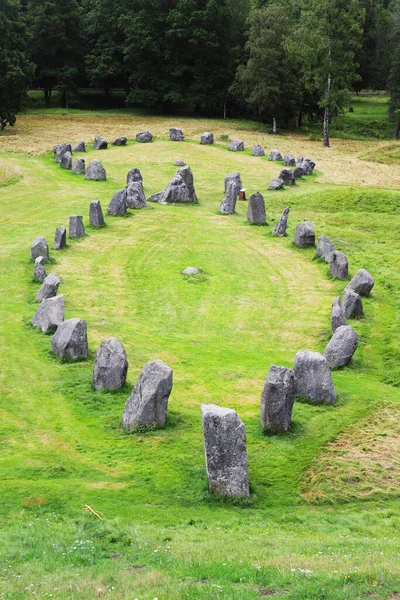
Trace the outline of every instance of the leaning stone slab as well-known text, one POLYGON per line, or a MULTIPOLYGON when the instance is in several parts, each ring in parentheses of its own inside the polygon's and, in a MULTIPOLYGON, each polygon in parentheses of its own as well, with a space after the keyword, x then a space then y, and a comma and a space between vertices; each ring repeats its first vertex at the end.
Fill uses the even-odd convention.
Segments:
POLYGON ((84 237, 86 234, 85 229, 83 223, 83 217, 79 215, 74 215, 69 218, 69 238, 77 238, 84 237))
POLYGON ((114 337, 110 337, 103 341, 97 351, 92 376, 92 387, 98 391, 102 389, 109 390, 120 389, 125 386, 128 367, 128 363, 126 353, 124 347, 120 341, 114 337))
POLYGON ((184 135, 181 129, 173 127, 169 129, 170 140, 173 141, 183 141, 184 139, 184 135))
POLYGON ((342 367, 348 365, 358 346, 358 339, 354 329, 348 325, 346 326, 342 326, 337 328, 327 346, 324 352, 325 357, 330 368, 335 368, 342 367))
POLYGON ((296 166, 296 161, 294 156, 290 154, 285 154, 283 160, 283 166, 289 166, 287 167, 296 166))
POLYGON ((332 333, 334 333, 338 327, 347 325, 347 322, 343 307, 340 301, 340 297, 339 296, 334 299, 332 303, 331 318, 331 325, 332 333))
POLYGON ((222 496, 233 497, 249 497, 249 492, 247 459, 246 446, 246 432, 244 424, 237 415, 236 411, 210 404, 202 404, 201 409, 207 473, 210 491, 222 496))
POLYGON ((57 355, 72 359, 83 358, 88 357, 87 326, 84 320, 78 318, 74 318, 62 322, 58 327, 55 333, 52 337, 52 352, 57 355))
POLYGON ((94 149, 98 150, 101 149, 107 149, 108 144, 106 140, 101 136, 95 136, 93 144, 94 149))
POLYGON ((142 176, 139 168, 132 168, 128 173, 126 183, 128 187, 130 183, 135 182, 143 182, 143 178, 142 176))
POLYGON ((64 295, 59 295, 42 301, 30 323, 36 328, 40 328, 44 333, 55 331, 60 324, 64 321, 64 295))
POLYGON ((60 226, 56 228, 54 242, 53 249, 55 250, 59 250, 65 248, 67 244, 66 239, 66 229, 64 226, 60 226))
POLYGON ((331 256, 330 267, 330 271, 331 275, 340 279, 344 280, 348 278, 348 262, 347 258, 345 254, 339 251, 333 251, 331 256))
POLYGON ((142 143, 148 143, 152 141, 153 137, 151 133, 147 130, 143 130, 145 131, 140 132, 137 134, 136 135, 136 141, 142 143))
POLYGON ((106 171, 99 160, 93 159, 89 164, 86 170, 86 174, 85 178, 88 180, 93 180, 97 181, 106 180, 106 171))
POLYGON ((315 246, 315 233, 311 221, 306 221, 298 224, 295 231, 294 240, 295 245, 301 248, 303 248, 315 246))
POLYGON ((295 359, 294 369, 296 384, 296 395, 310 400, 316 403, 322 403, 327 402, 332 403, 336 401, 336 393, 334 388, 328 363, 324 355, 316 352, 306 351, 297 351, 295 359))
POLYGON ((369 295, 374 285, 374 279, 370 273, 365 269, 360 269, 353 277, 347 286, 349 288, 353 290, 361 296, 365 296, 369 295))
POLYGON ((247 218, 249 222, 255 224, 262 225, 266 224, 266 216, 265 203, 264 198, 261 193, 257 192, 251 195, 249 201, 247 213, 247 218))
POLYGON ((214 142, 214 136, 212 132, 205 132, 201 135, 200 144, 206 145, 215 143, 214 142))
POLYGON ((278 178, 274 178, 271 182, 268 187, 268 190, 277 190, 282 189, 284 185, 284 181, 282 179, 278 178))
POLYGON ((324 262, 330 263, 332 259, 332 254, 335 249, 332 243, 326 235, 322 234, 318 239, 316 250, 316 256, 322 259, 326 261, 324 262))
POLYGON ((229 142, 228 149, 228 150, 237 152, 238 151, 244 151, 244 142, 241 140, 232 140, 229 142))
POLYGON ((189 196, 190 202, 197 203, 197 198, 194 186, 194 178, 190 166, 182 166, 177 172, 181 177, 185 183, 189 190, 189 196))
POLYGON ((126 403, 122 418, 122 425, 126 430, 134 429, 139 426, 148 426, 155 425, 162 428, 165 424, 167 415, 168 401, 172 389, 173 379, 173 370, 161 360, 156 360, 145 365, 138 378, 131 394, 126 403))
POLYGON ((238 193, 237 190, 237 181, 233 180, 228 181, 225 196, 220 205, 220 213, 225 214, 233 214, 235 211, 238 193))
POLYGON ((71 144, 67 143, 63 143, 63 144, 56 145, 54 148, 55 152, 55 161, 59 164, 60 164, 64 154, 67 152, 72 153, 72 151, 71 144))
POLYGON ((55 274, 49 274, 44 280, 41 286, 36 295, 35 300, 37 301, 41 301, 45 299, 51 298, 57 295, 58 290, 60 283, 60 278, 55 274))
POLYGON ((239 172, 232 172, 227 176, 225 177, 224 184, 224 188, 225 194, 227 191, 228 184, 230 181, 234 181, 237 192, 237 196, 238 196, 240 191, 243 187, 241 179, 240 174, 239 172))
POLYGON ((96 227, 101 227, 105 224, 104 222, 104 218, 100 201, 91 201, 89 208, 89 221, 91 226, 96 227))
POLYGON ((39 256, 43 257, 45 263, 49 261, 49 250, 47 242, 44 236, 39 236, 32 242, 31 249, 31 259, 34 260, 39 256))
POLYGON ((59 163, 61 167, 71 171, 72 167, 72 155, 69 151, 65 151, 67 152, 64 152, 59 163))
POLYGON ((262 146, 258 144, 254 144, 252 150, 252 155, 255 156, 263 156, 265 155, 265 151, 263 147, 262 146))
POLYGON ((81 158, 77 158, 74 162, 72 166, 72 172, 75 174, 85 174, 86 170, 85 165, 85 159, 81 158))
POLYGON ((127 189, 126 204, 128 208, 138 209, 147 208, 147 205, 143 188, 142 182, 138 181, 134 181, 128 185, 127 189))
POLYGON ((72 152, 85 152, 86 150, 85 142, 83 141, 81 141, 76 144, 72 146, 72 152))
POLYGON ((107 210, 107 214, 112 215, 121 215, 126 214, 127 204, 127 188, 122 188, 115 193, 112 197, 108 206, 107 210))
POLYGON ((127 143, 127 138, 125 137, 120 137, 116 139, 112 142, 113 147, 114 146, 125 146, 127 143))
POLYGON ((294 175, 292 170, 288 168, 285 168, 281 170, 281 171, 278 178, 282 180, 283 181, 285 185, 293 185, 295 184, 295 180, 294 175))
POLYGON ((275 432, 287 432, 291 423, 292 410, 295 399, 296 390, 294 372, 289 368, 272 365, 269 371, 266 379, 261 397, 261 425, 263 429, 275 432))
POLYGON ((34 278, 36 281, 43 282, 47 275, 46 272, 44 265, 44 256, 40 256, 35 259, 34 268, 34 278))
POLYGON ((350 288, 346 287, 344 291, 343 298, 343 308, 344 314, 346 318, 353 318, 358 317, 363 315, 363 305, 362 300, 360 295, 350 288))
POLYGON ((282 160, 282 156, 279 150, 278 149, 274 149, 270 154, 269 160, 274 161, 278 161, 282 160))
POLYGON ((159 200, 159 204, 180 203, 188 203, 192 202, 189 189, 181 176, 177 171, 173 178, 164 191, 161 198, 159 200))
POLYGON ((273 234, 274 235, 279 237, 283 237, 286 236, 286 233, 288 217, 290 209, 289 207, 286 207, 282 213, 282 214, 274 229, 273 234))

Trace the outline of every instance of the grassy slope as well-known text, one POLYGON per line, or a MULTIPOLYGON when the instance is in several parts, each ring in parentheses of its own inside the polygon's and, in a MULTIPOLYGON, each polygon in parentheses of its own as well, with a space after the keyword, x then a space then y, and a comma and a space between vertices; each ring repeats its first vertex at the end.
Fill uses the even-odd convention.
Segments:
POLYGON ((381 483, 369 504, 358 503, 335 509, 305 506, 301 496, 303 475, 327 443, 358 421, 379 410, 382 401, 398 403, 399 392, 387 384, 399 384, 398 279, 400 200, 398 192, 322 185, 312 179, 282 193, 266 193, 269 227, 250 227, 245 220, 245 205, 240 203, 235 217, 217 215, 224 175, 238 168, 249 193, 264 189, 280 167, 263 159, 228 153, 225 148, 159 142, 149 145, 131 145, 86 156, 102 158, 109 176, 107 183, 88 182, 58 168, 50 157, 2 156, 3 161, 22 170, 24 180, 1 190, 1 324, 2 344, 1 399, 2 473, 0 510, 10 517, 4 529, 4 598, 24 597, 34 589, 38 598, 57 590, 58 598, 91 598, 97 594, 121 598, 256 598, 269 588, 287 592, 291 598, 355 598, 371 592, 378 598, 396 591, 395 572, 398 566, 393 537, 400 524, 393 507, 397 492, 381 483), (126 218, 107 218, 107 227, 53 255, 67 303, 67 317, 79 316, 88 320, 91 357, 104 336, 117 335, 126 346, 130 363, 128 388, 117 394, 94 394, 90 387, 91 363, 61 364, 49 355, 50 339, 31 330, 28 323, 35 309, 33 298, 38 285, 31 282, 32 265, 28 261, 30 241, 41 233, 51 242, 55 227, 66 222, 71 213, 87 215, 89 200, 101 199, 104 210, 113 192, 124 184, 125 174, 133 165, 142 168, 147 194, 160 190, 174 173, 173 161, 180 156, 193 167, 200 204, 195 207, 152 207, 126 218), (312 260, 312 252, 300 252, 290 244, 296 221, 311 218, 318 234, 324 232, 348 255, 352 272, 365 265, 378 279, 373 296, 365 302, 366 318, 354 324, 363 342, 351 369, 333 375, 340 395, 337 408, 295 405, 293 429, 288 436, 263 437, 258 424, 258 398, 271 361, 291 366, 297 348, 322 349, 328 337, 330 301, 345 285, 328 279, 326 266, 312 260), (250 476, 253 495, 248 507, 222 505, 208 496, 198 407, 204 400, 236 408, 247 426, 250 476), (145 361, 162 358, 174 368, 175 381, 167 430, 134 436, 122 434, 118 423, 129 390, 145 361), (278 240, 270 236, 272 225, 286 204, 292 207, 288 239, 278 240), (197 284, 184 279, 179 273, 188 264, 203 267, 206 276, 197 284), (85 502, 104 512, 106 524, 82 512, 85 502))

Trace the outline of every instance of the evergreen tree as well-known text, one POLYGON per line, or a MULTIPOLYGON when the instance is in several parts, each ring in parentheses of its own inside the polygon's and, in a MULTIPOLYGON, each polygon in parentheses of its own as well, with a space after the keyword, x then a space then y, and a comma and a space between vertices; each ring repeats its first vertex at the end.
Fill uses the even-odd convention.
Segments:
POLYGON ((388 81, 388 87, 390 95, 389 112, 390 118, 397 118, 397 122, 393 138, 398 141, 400 134, 400 0, 396 0, 391 4, 392 18, 392 32, 391 39, 393 51, 392 53, 390 73, 388 81))
POLYGON ((385 89, 388 77, 390 65, 390 50, 389 43, 390 13, 384 6, 383 0, 359 0, 361 8, 365 11, 365 19, 363 29, 362 45, 356 56, 356 61, 359 65, 358 71, 359 77, 353 87, 358 91, 369 88, 376 89, 385 89))

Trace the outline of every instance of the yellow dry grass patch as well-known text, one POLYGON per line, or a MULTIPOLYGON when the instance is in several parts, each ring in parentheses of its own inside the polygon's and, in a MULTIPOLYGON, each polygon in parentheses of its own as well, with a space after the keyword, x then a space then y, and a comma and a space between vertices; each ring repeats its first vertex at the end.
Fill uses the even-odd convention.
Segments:
POLYGON ((16 165, 4 160, 0 159, 0 188, 9 185, 14 182, 15 182, 22 176, 22 172, 20 168, 16 165))

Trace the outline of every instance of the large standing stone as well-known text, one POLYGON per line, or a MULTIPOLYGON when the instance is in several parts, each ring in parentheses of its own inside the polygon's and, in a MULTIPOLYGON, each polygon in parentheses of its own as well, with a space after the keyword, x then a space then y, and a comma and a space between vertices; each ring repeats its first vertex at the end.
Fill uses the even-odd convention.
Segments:
POLYGON ((348 326, 342 326, 337 328, 327 346, 324 352, 325 357, 330 368, 335 368, 342 367, 348 365, 358 346, 358 339, 355 331, 351 326, 347 325, 348 326))
POLYGON ((251 195, 249 201, 247 213, 247 217, 248 221, 254 224, 266 224, 266 215, 265 204, 264 199, 261 193, 257 192, 251 195))
POLYGON ((84 358, 88 356, 87 327, 85 320, 74 318, 62 322, 58 327, 55 333, 52 337, 52 353, 71 359, 84 358))
POLYGON ((60 283, 60 278, 55 274, 49 274, 44 280, 41 286, 36 295, 35 301, 41 301, 45 299, 51 298, 57 295, 58 290, 60 283))
POLYGON ((35 327, 39 328, 44 332, 54 332, 60 324, 64 321, 64 295, 59 295, 42 301, 30 323, 35 327))
POLYGON ((238 193, 237 195, 237 184, 235 180, 228 181, 225 196, 220 205, 220 212, 223 214, 233 214, 235 211, 238 193))
POLYGON ((188 187, 181 176, 177 172, 173 178, 164 191, 161 198, 159 200, 159 204, 178 203, 190 203, 191 201, 189 188, 188 187))
POLYGON ((347 325, 347 322, 343 307, 340 301, 340 297, 339 296, 334 299, 332 303, 331 318, 331 325, 332 333, 334 333, 338 327, 347 325))
POLYGON ((274 149, 270 154, 269 160, 274 161, 278 161, 282 160, 282 156, 279 150, 278 149, 274 149))
POLYGON ((298 224, 296 227, 294 238, 294 242, 298 247, 303 248, 315 246, 315 233, 311 221, 306 221, 298 224))
POLYGON ((112 197, 110 201, 109 205, 107 209, 107 214, 112 215, 122 215, 126 213, 127 205, 127 188, 122 188, 115 193, 112 197))
POLYGON ((235 410, 220 407, 210 404, 203 404, 201 409, 205 451, 206 465, 210 491, 222 496, 237 497, 248 497, 249 493, 245 426, 238 416, 235 410))
POLYGON ((112 142, 113 147, 114 146, 125 146, 127 143, 127 138, 125 137, 120 137, 116 139, 112 142))
POLYGON ((266 379, 261 397, 261 424, 264 429, 277 432, 287 432, 291 423, 292 408, 294 403, 296 390, 294 372, 289 368, 272 365, 269 371, 266 379))
POLYGON ((181 129, 173 127, 169 129, 169 132, 171 141, 183 141, 184 139, 184 135, 181 129))
POLYGON ((228 150, 237 152, 238 151, 244 151, 244 142, 241 140, 232 140, 229 142, 228 149, 228 150))
POLYGON ((34 278, 36 281, 43 282, 47 275, 46 272, 44 265, 44 256, 40 256, 35 259, 34 268, 34 278))
POLYGON ((72 152, 85 152, 86 150, 85 142, 83 141, 81 141, 76 144, 72 146, 72 152))
POLYGON ((97 181, 106 180, 106 171, 99 160, 93 159, 89 164, 86 170, 86 174, 85 178, 88 180, 93 180, 97 181))
POLYGON ((301 166, 296 166, 293 172, 293 174, 295 179, 299 179, 304 175, 304 171, 301 166))
POLYGON ((282 189, 284 185, 284 181, 282 179, 278 178, 274 178, 271 182, 268 187, 268 190, 277 190, 282 189))
POLYGON ((189 190, 189 194, 190 202, 197 203, 197 198, 194 186, 194 178, 190 166, 185 166, 177 170, 177 174, 179 174, 185 183, 189 190))
POLYGON ((285 185, 293 185, 295 184, 295 180, 294 175, 292 170, 288 168, 283 168, 285 169, 282 169, 279 175, 279 179, 283 181, 285 185))
POLYGON ((214 136, 212 132, 205 132, 201 135, 200 144, 206 145, 207 144, 213 144, 214 142, 214 136))
POLYGON ((77 238, 84 237, 86 234, 85 229, 83 223, 83 217, 79 215, 74 215, 69 218, 69 238, 77 238))
POLYGON ((263 147, 262 146, 258 144, 254 144, 252 150, 252 155, 255 156, 265 156, 265 151, 263 147))
POLYGON ((331 256, 330 267, 330 271, 331 275, 340 279, 344 280, 348 278, 348 262, 347 258, 345 254, 339 251, 333 251, 331 256))
POLYGON ((224 184, 224 189, 225 193, 227 192, 228 184, 231 180, 235 182, 236 192, 237 197, 238 196, 240 191, 243 187, 241 179, 240 174, 239 172, 232 172, 227 176, 225 177, 224 184))
POLYGON ((330 263, 332 259, 332 254, 335 249, 332 243, 326 235, 322 234, 318 239, 316 250, 316 256, 322 259, 326 261, 324 262, 330 263))
POLYGON ((111 337, 104 340, 97 351, 92 376, 92 386, 97 390, 105 389, 110 390, 119 389, 125 386, 128 367, 128 363, 126 353, 124 347, 120 341, 116 337, 111 337))
POLYGON ((68 170, 72 170, 72 156, 71 152, 67 151, 62 154, 61 160, 59 162, 60 166, 68 170))
POLYGON ((85 159, 81 158, 77 158, 74 162, 72 166, 72 172, 76 174, 85 174, 86 171, 85 166, 85 159))
POLYGON ((315 162, 313 161, 309 158, 304 158, 300 164, 299 165, 303 170, 305 175, 310 175, 312 174, 315 167, 315 162))
POLYGON ((127 192, 127 196, 126 201, 127 207, 135 209, 147 208, 147 205, 144 192, 142 183, 139 181, 134 181, 128 185, 127 192))
POLYGON ((343 308, 344 314, 346 318, 352 318, 364 315, 363 314, 363 307, 362 300, 359 294, 347 287, 344 291, 343 298, 343 308))
POLYGON ((336 401, 336 393, 334 388, 330 371, 326 358, 320 353, 308 351, 297 351, 295 358, 294 370, 296 383, 296 395, 309 399, 317 403, 329 402, 332 403, 336 401))
POLYGON ((106 149, 108 145, 106 140, 101 136, 95 136, 93 144, 93 146, 95 150, 106 149))
POLYGON ((31 249, 31 259, 34 260, 41 255, 43 258, 45 263, 49 261, 49 250, 47 242, 44 236, 39 236, 32 242, 31 249))
POLYGON ((60 164, 64 154, 67 152, 72 153, 72 151, 71 144, 67 143, 63 143, 63 144, 56 145, 54 148, 55 154, 55 161, 59 164, 60 164))
POLYGON ((290 209, 289 207, 286 207, 282 213, 282 214, 279 220, 275 226, 273 233, 273 235, 277 236, 282 237, 286 236, 286 233, 288 217, 290 209))
POLYGON ((147 130, 143 130, 145 131, 140 132, 137 134, 136 135, 136 141, 142 143, 147 143, 152 141, 153 137, 151 133, 147 130))
POLYGON ((138 378, 131 394, 126 403, 122 418, 122 424, 125 429, 133 429, 139 426, 148 426, 155 425, 159 427, 164 427, 166 421, 168 401, 172 389, 173 379, 173 370, 161 360, 156 360, 145 365, 138 378))
POLYGON ((353 277, 347 286, 348 288, 352 289, 361 296, 365 296, 369 295, 374 285, 374 279, 370 273, 365 269, 360 269, 353 277))
POLYGON ((127 180, 126 181, 128 187, 130 183, 135 182, 139 182, 143 183, 143 178, 142 176, 139 168, 133 168, 128 172, 127 176, 127 180))
POLYGON ((105 223, 101 205, 100 201, 91 201, 89 208, 89 221, 91 226, 96 227, 102 227, 105 223))
POLYGON ((285 154, 283 160, 283 166, 289 166, 287 167, 296 166, 296 161, 294 156, 290 154, 285 154))
POLYGON ((53 249, 55 250, 59 250, 65 248, 67 244, 66 239, 66 228, 63 226, 59 226, 58 228, 57 226, 55 233, 53 249))

